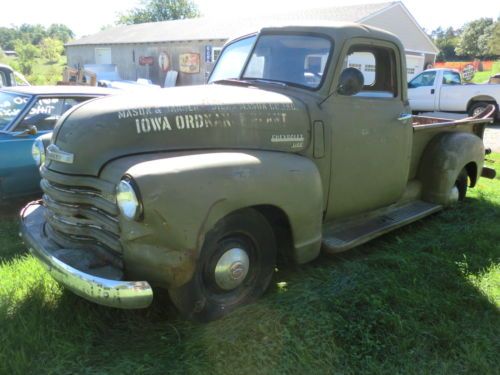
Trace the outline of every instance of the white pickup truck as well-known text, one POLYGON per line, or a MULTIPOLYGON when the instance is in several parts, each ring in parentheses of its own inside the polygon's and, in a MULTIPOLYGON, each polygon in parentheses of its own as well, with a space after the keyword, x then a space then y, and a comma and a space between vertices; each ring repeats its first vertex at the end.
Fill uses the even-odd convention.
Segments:
POLYGON ((408 94, 411 108, 415 112, 429 111, 458 112, 467 113, 472 116, 480 112, 489 104, 494 104, 497 108, 493 116, 498 118, 499 114, 498 110, 500 101, 500 84, 463 84, 459 71, 448 69, 431 69, 423 72, 412 79, 408 84, 408 94))

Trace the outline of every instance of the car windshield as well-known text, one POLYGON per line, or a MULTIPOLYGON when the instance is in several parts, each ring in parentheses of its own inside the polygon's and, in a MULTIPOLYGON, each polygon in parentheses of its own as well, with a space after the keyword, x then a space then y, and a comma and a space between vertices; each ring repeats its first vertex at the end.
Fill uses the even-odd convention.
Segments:
POLYGON ((26 106, 30 99, 30 96, 9 92, 0 92, 0 130, 6 130, 8 126, 12 124, 12 123, 19 114, 26 106))
POLYGON ((242 80, 260 80, 278 82, 300 86, 313 89, 317 88, 321 85, 328 59, 332 50, 332 42, 325 37, 316 35, 274 34, 269 35, 261 35, 257 41, 251 57, 245 69, 242 80))
POLYGON ((255 35, 236 41, 225 47, 217 62, 208 82, 212 82, 229 79, 236 79, 240 77, 242 71, 251 49, 254 43, 256 37, 255 35))

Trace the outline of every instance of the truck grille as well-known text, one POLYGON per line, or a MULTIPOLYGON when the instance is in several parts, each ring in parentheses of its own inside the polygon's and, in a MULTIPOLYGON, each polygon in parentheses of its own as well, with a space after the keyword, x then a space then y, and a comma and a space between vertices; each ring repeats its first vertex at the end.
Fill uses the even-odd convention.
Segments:
POLYGON ((115 185, 97 178, 62 175, 42 167, 41 172, 42 176, 41 187, 44 193, 43 199, 46 209, 46 224, 45 228, 46 234, 63 248, 86 249, 97 252, 105 260, 110 261, 113 265, 121 267, 121 259, 122 249, 120 241, 120 229, 118 217, 118 208, 116 204, 114 191, 115 185))

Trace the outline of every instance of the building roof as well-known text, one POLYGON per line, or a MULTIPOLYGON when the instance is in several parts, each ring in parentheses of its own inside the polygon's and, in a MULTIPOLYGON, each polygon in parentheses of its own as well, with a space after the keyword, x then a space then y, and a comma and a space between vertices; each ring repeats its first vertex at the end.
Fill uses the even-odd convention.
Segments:
POLYGON ((417 51, 436 54, 438 50, 401 1, 394 1, 359 5, 306 9, 248 17, 235 17, 217 18, 209 17, 118 26, 68 43, 67 46, 153 43, 159 43, 204 40, 225 40, 257 31, 263 27, 272 26, 287 26, 329 22, 347 22, 364 23, 386 29, 398 35, 401 39, 406 48, 417 51))
POLYGON ((386 2, 361 5, 308 9, 278 14, 271 14, 255 16, 251 18, 242 17, 220 18, 212 18, 206 17, 191 19, 147 23, 114 27, 80 39, 67 43, 66 46, 87 45, 150 43, 201 40, 226 40, 232 37, 238 36, 257 31, 264 26, 280 26, 301 24, 308 21, 359 22, 367 17, 395 4, 394 2, 386 2))

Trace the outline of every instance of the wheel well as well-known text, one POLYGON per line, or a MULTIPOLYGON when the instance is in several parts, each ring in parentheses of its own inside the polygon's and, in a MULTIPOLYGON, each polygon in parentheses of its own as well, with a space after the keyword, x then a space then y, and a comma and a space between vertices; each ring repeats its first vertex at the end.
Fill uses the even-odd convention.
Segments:
POLYGON ((487 96, 480 96, 472 98, 471 98, 467 106, 467 111, 469 111, 471 107, 472 106, 477 103, 480 102, 485 102, 487 103, 494 104, 498 109, 498 105, 493 97, 487 96))
POLYGON ((278 254, 278 264, 282 263, 287 264, 293 260, 293 240, 292 231, 288 217, 284 211, 276 206, 268 205, 259 205, 251 207, 263 215, 268 221, 275 235, 277 244, 278 254))
POLYGON ((470 187, 474 187, 476 185, 477 177, 477 166, 475 162, 469 162, 465 167, 468 176, 470 180, 470 187))

